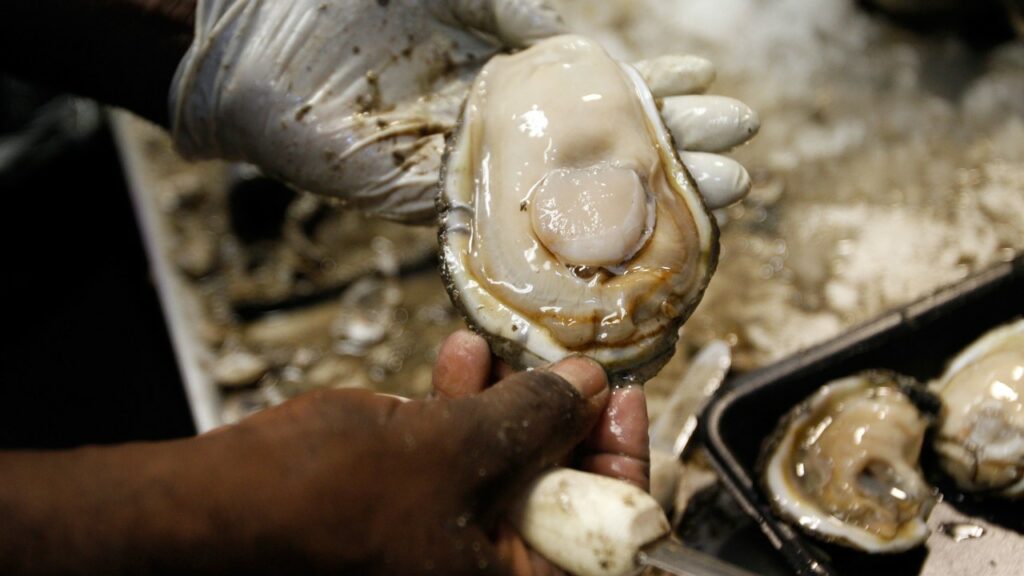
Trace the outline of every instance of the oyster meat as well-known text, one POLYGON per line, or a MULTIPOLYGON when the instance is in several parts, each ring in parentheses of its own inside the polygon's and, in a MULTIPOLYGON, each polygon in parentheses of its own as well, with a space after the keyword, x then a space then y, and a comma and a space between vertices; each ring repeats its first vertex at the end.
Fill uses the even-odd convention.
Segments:
POLYGON ((986 334, 953 359, 943 376, 930 385, 943 400, 944 410, 934 442, 941 466, 956 482, 961 489, 971 492, 989 492, 1013 498, 1024 496, 1024 318, 986 334))
POLYGON ((938 402, 913 380, 889 372, 870 371, 831 382, 788 413, 762 451, 759 465, 764 488, 776 513, 813 536, 872 553, 888 553, 906 550, 922 543, 930 533, 925 521, 936 501, 936 493, 923 478, 918 462, 926 431, 934 419, 930 411, 938 409, 938 402))
POLYGON ((637 71, 612 59, 597 44, 578 36, 560 36, 544 41, 518 54, 496 57, 485 66, 471 88, 459 126, 449 145, 440 194, 442 269, 451 296, 471 326, 490 340, 493 350, 519 369, 554 361, 576 352, 600 361, 616 381, 642 381, 653 375, 672 355, 679 327, 700 300, 717 261, 717 229, 694 183, 678 156, 652 96, 637 71))

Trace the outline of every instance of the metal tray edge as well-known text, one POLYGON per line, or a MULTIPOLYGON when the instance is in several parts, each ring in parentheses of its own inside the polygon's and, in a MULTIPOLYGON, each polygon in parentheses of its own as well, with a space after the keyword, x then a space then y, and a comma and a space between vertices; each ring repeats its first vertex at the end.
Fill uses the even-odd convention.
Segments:
POLYGON ((221 398, 215 393, 216 387, 201 367, 206 352, 195 343, 200 341, 197 337, 194 318, 198 304, 183 284, 165 254, 169 233, 161 219, 161 214, 153 191, 159 183, 146 168, 141 144, 135 125, 142 121, 127 111, 108 108, 108 115, 121 160, 149 263, 173 345, 175 355, 182 374, 186 393, 197 433, 203 433, 221 425, 221 398))

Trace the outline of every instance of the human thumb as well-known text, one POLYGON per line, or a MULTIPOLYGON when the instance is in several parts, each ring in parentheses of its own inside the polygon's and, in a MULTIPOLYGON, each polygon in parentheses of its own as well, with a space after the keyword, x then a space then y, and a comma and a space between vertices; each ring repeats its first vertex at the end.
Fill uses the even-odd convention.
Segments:
POLYGON ((463 448, 465 472, 477 482, 489 485, 493 481, 503 485, 508 481, 515 482, 559 461, 586 437, 604 409, 610 396, 605 372, 597 362, 581 357, 573 357, 546 368, 516 374, 505 379, 478 395, 451 401, 453 421, 460 423, 459 440, 463 448))

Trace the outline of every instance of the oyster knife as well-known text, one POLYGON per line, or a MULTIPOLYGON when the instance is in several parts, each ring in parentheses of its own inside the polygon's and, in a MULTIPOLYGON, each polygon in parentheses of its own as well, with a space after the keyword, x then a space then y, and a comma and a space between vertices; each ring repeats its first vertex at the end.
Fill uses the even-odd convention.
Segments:
POLYGON ((565 571, 580 576, 621 576, 635 573, 637 568, 645 566, 655 567, 673 574, 689 576, 752 576, 746 572, 708 555, 685 547, 674 539, 669 522, 657 501, 646 492, 631 484, 604 476, 564 468, 550 471, 540 476, 520 498, 510 517, 513 524, 529 545, 565 571))

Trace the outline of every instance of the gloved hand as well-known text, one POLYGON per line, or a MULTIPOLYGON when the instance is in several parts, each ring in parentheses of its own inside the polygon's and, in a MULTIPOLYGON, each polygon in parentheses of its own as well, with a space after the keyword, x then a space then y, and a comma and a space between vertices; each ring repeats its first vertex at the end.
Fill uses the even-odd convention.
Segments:
POLYGON ((659 104, 663 120, 672 134, 681 159, 697 185, 709 208, 713 209, 722 208, 740 200, 749 192, 751 185, 749 174, 741 164, 721 154, 755 136, 760 127, 760 120, 756 113, 741 101, 723 96, 703 95, 715 78, 715 69, 711 62, 695 56, 670 55, 636 63, 635 68, 641 73, 659 104))
MULTIPOLYGON (((370 214, 405 221, 426 221, 434 218, 434 201, 445 136, 454 127, 470 81, 489 58, 500 51, 526 47, 534 41, 564 31, 558 15, 541 0, 200 0, 196 18, 196 37, 177 74, 171 90, 171 123, 176 145, 185 156, 243 160, 259 165, 265 172, 302 189, 333 196, 370 214)), ((664 117, 711 208, 739 199, 749 188, 749 177, 739 164, 719 156, 706 155, 743 142, 757 131, 757 117, 744 105, 734 100, 681 95, 703 91, 715 76, 711 64, 701 58, 662 58, 637 65, 658 97, 664 97, 664 117)))

